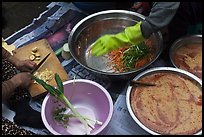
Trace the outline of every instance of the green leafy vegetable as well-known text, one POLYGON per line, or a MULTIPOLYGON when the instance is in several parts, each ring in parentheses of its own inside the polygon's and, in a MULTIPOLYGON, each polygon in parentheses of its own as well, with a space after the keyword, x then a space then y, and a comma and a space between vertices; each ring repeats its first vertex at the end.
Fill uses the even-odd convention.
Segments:
POLYGON ((65 116, 64 114, 60 114, 62 113, 67 110, 66 109, 65 107, 61 108, 59 108, 57 107, 53 112, 53 116, 55 120, 64 125, 68 123, 69 119, 69 116, 65 116))
MULTIPOLYGON (((63 124, 63 125, 68 123, 69 122, 69 118, 77 118, 78 116, 71 114, 67 114, 63 113, 66 111, 66 108, 62 107, 63 108, 56 108, 53 112, 54 119, 60 123, 63 124)), ((82 118, 86 120, 91 121, 99 125, 103 125, 101 124, 103 123, 97 120, 93 120, 88 118, 84 116, 82 118)), ((92 125, 88 125, 92 128, 94 128, 94 126, 92 125)))
POLYGON ((58 74, 55 74, 55 80, 57 84, 59 90, 64 93, 64 89, 62 80, 61 79, 58 74))
POLYGON ((141 43, 137 45, 134 45, 129 48, 125 51, 124 50, 123 61, 124 65, 126 66, 128 70, 134 69, 135 67, 135 62, 139 60, 141 58, 149 53, 149 49, 148 48, 144 43, 144 42, 141 43))

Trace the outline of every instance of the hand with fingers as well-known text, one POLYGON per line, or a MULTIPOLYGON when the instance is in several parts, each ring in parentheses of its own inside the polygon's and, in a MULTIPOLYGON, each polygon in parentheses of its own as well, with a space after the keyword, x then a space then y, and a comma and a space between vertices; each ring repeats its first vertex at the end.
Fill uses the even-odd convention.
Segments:
POLYGON ((14 86, 14 87, 27 88, 29 87, 32 82, 32 78, 30 73, 28 72, 23 72, 19 73, 12 77, 11 80, 14 86))
POLYGON ((139 43, 144 41, 146 39, 142 36, 141 27, 141 23, 142 23, 141 21, 136 24, 136 25, 125 28, 126 29, 122 32, 115 34, 109 34, 101 36, 101 37, 94 42, 91 49, 92 49, 92 55, 95 56, 100 56, 110 52, 115 49, 117 49, 124 46, 129 45, 134 45, 139 44, 139 43))
POLYGON ((27 59, 28 60, 20 60, 15 63, 16 68, 22 72, 28 72, 32 70, 36 65, 36 63, 32 61, 27 59))

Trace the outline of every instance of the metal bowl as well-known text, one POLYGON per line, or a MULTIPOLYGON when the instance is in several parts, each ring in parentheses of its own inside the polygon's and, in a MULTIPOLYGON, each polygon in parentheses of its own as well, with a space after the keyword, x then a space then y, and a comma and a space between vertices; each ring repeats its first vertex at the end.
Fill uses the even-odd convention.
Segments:
MULTIPOLYGON (((186 78, 191 80, 196 83, 196 84, 201 90, 202 93, 202 80, 197 77, 194 75, 193 74, 181 69, 170 67, 158 67, 156 68, 152 68, 142 72, 143 73, 138 74, 134 79, 135 80, 139 80, 144 77, 149 75, 162 72, 163 73, 172 73, 186 78)), ((151 129, 146 125, 142 123, 134 112, 132 107, 131 100, 131 93, 133 92, 134 88, 133 86, 129 86, 127 87, 126 98, 126 102, 128 110, 131 116, 136 123, 143 129, 149 133, 155 135, 159 135, 162 133, 155 132, 157 131, 151 129)), ((196 133, 194 134, 198 135, 201 135, 202 133, 202 129, 196 133)))
MULTIPOLYGON (((184 65, 183 65, 180 63, 176 63, 176 59, 179 60, 177 59, 183 60, 184 56, 180 57, 181 58, 176 57, 175 59, 175 56, 176 52, 181 48, 186 48, 183 46, 186 46, 190 44, 195 44, 192 46, 201 46, 201 54, 202 54, 202 35, 189 35, 191 36, 186 36, 179 39, 174 42, 171 47, 169 53, 170 58, 171 62, 172 63, 174 67, 182 69, 190 72, 194 74, 200 78, 202 79, 202 67, 201 70, 200 69, 201 73, 200 75, 200 71, 198 74, 195 69, 193 71, 192 69, 190 70, 188 66, 184 65)), ((190 56, 187 54, 192 54, 193 50, 192 48, 191 50, 191 46, 188 51, 189 51, 189 53, 185 52, 185 56, 190 56)), ((199 47, 195 47, 195 48, 199 48, 198 50, 200 49, 199 47)), ((203 63, 199 64, 202 65, 202 64, 203 63)), ((202 57, 202 55, 200 56, 202 57)), ((182 62, 183 64, 183 61, 182 62)))
POLYGON ((115 34, 124 30, 125 27, 131 26, 142 20, 145 20, 145 17, 142 15, 134 12, 122 10, 109 10, 100 12, 87 16, 75 25, 70 34, 68 40, 70 52, 73 58, 81 65, 91 72, 95 74, 101 78, 108 78, 112 80, 126 80, 134 78, 137 73, 145 69, 157 59, 161 53, 163 44, 163 39, 161 33, 159 32, 152 34, 151 38, 155 47, 156 51, 155 56, 149 63, 137 70, 121 73, 116 73, 110 70, 110 69, 107 64, 108 60, 108 59, 102 56, 103 57, 94 57, 90 55, 89 54, 89 50, 88 50, 92 44, 94 42, 101 36, 105 34, 115 34))

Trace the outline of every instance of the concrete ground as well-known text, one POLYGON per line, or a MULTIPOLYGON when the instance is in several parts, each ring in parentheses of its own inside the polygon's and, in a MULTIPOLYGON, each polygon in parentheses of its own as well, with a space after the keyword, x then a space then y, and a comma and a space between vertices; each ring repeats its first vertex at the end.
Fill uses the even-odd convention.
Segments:
POLYGON ((3 7, 2 14, 6 20, 6 26, 2 31, 2 36, 4 39, 21 29, 30 24, 34 18, 37 18, 40 14, 41 13, 47 9, 46 6, 50 4, 50 2, 2 2, 2 9, 3 7))

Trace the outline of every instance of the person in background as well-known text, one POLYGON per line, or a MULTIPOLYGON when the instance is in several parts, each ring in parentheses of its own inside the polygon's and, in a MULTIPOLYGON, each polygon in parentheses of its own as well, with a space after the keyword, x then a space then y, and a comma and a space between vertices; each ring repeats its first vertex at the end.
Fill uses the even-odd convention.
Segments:
POLYGON ((130 8, 133 4, 133 2, 72 2, 75 6, 76 7, 87 14, 91 14, 102 11, 107 10, 125 10, 130 8))
MULTIPOLYGON (((45 128, 41 118, 41 116, 40 112, 33 110, 29 104, 31 97, 27 88, 28 88, 32 81, 32 80, 30 72, 36 65, 36 63, 31 61, 32 60, 20 60, 11 55, 6 49, 2 46, 2 104, 6 105, 9 109, 15 112, 14 121, 15 122, 13 122, 2 116, 2 135, 30 135, 35 134, 21 127, 22 126, 27 126, 35 128, 45 128)), ((6 25, 6 23, 5 18, 2 13, 3 23, 3 29, 6 25)), ((2 38, 2 45, 3 45, 4 40, 2 38)))
MULTIPOLYGON (((165 27, 167 27, 169 36, 168 45, 171 45, 175 40, 185 35, 187 35, 188 29, 191 25, 202 22, 202 3, 196 2, 152 2, 146 7, 150 7, 149 12, 149 14, 146 13, 146 17, 144 21, 140 21, 136 24, 134 26, 126 27, 124 31, 116 34, 107 34, 102 36, 95 41, 92 47, 92 55, 95 56, 100 56, 109 52, 113 50, 121 47, 125 45, 134 45, 138 44, 146 39, 148 39, 152 34, 153 33, 159 31, 165 27)), ((167 52, 170 46, 167 46, 166 49, 167 52)))

